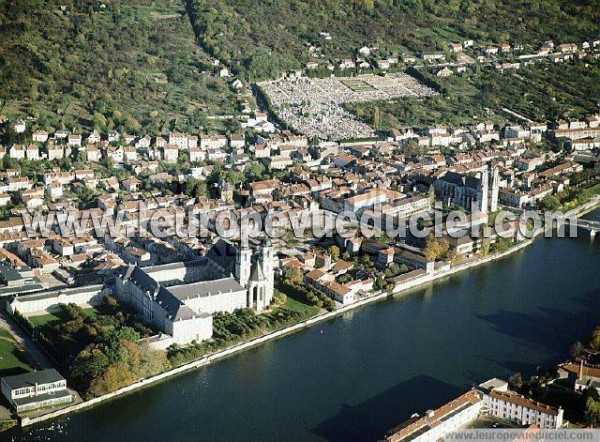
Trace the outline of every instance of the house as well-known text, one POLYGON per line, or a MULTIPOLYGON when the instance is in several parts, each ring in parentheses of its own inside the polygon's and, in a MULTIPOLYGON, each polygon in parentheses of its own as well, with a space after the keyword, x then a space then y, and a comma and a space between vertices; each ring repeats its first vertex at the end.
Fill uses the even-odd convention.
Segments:
POLYGON ((136 192, 139 190, 139 186, 143 183, 140 180, 134 177, 127 180, 124 180, 122 183, 124 189, 129 192, 136 192))
POLYGON ((63 195, 63 187, 61 184, 57 183, 52 183, 47 186, 46 187, 46 192, 47 192, 51 199, 57 199, 62 197, 63 195))
POLYGON ((187 150, 189 146, 188 145, 188 135, 184 133, 176 132, 171 132, 170 131, 169 136, 168 144, 172 146, 176 146, 179 149, 183 149, 187 150))
POLYGON ((483 393, 483 401, 482 410, 486 411, 491 415, 498 418, 514 422, 522 426, 535 425, 542 429, 557 429, 563 426, 564 409, 558 408, 535 401, 508 389, 508 383, 499 379, 492 379, 480 385, 478 389, 483 393))
POLYGON ((148 150, 151 144, 151 138, 147 135, 138 140, 135 146, 136 148, 142 150, 148 150))
POLYGON ((52 144, 53 145, 48 145, 47 150, 47 159, 51 161, 53 160, 60 159, 64 158, 64 150, 63 146, 56 145, 52 144))
POLYGON ((472 391, 470 391, 434 410, 428 410, 423 416, 415 415, 410 419, 397 427, 391 430, 385 438, 385 442, 406 442, 410 441, 417 442, 444 440, 446 435, 452 432, 464 427, 477 418, 481 410, 482 402, 478 394, 472 391))
POLYGON ((25 122, 21 120, 17 120, 13 125, 13 128, 16 133, 24 133, 27 127, 25 122))
POLYGON ((111 143, 117 143, 120 139, 120 133, 115 130, 111 130, 108 134, 108 142, 111 143))
POLYGON ((223 135, 217 134, 210 135, 202 134, 200 137, 200 147, 203 149, 222 149, 226 147, 228 142, 227 137, 223 135))
POLYGON ((425 52, 421 53, 421 58, 425 61, 431 61, 444 60, 446 56, 442 53, 423 53, 425 52))
POLYGON ((206 156, 204 151, 197 147, 193 148, 189 148, 189 157, 191 162, 199 162, 205 159, 206 156))
POLYGON ((49 136, 48 132, 44 131, 37 131, 32 134, 32 140, 35 142, 44 143, 48 140, 49 136))
POLYGON ((100 135, 97 130, 95 130, 88 136, 87 140, 87 144, 95 144, 99 143, 101 139, 100 135))
POLYGON ((13 145, 10 149, 9 156, 14 159, 19 160, 25 159, 26 154, 25 153, 25 147, 22 145, 13 145))
POLYGON ((10 203, 11 201, 11 196, 5 193, 0 193, 0 207, 4 207, 10 203))
POLYGON ((573 43, 565 43, 567 44, 562 44, 556 47, 557 51, 561 52, 562 53, 566 53, 571 54, 577 52, 578 48, 577 44, 573 43))
POLYGON ((65 379, 54 369, 48 369, 12 376, 3 377, 0 382, 1 390, 4 396, 17 413, 69 403, 73 401, 73 397, 67 389, 67 384, 65 379))
POLYGON ((384 70, 388 70, 390 68, 390 64, 389 60, 385 59, 381 60, 379 60, 377 61, 377 65, 380 69, 384 70))
POLYGON ((463 48, 463 45, 460 43, 450 43, 448 47, 449 47, 449 50, 455 53, 462 52, 463 48))
POLYGON ((40 155, 39 148, 36 144, 31 144, 27 146, 26 151, 26 155, 27 159, 31 160, 36 161, 41 159, 40 155))
POLYGON ((246 147, 245 146, 245 138, 243 134, 234 134, 230 135, 230 146, 235 149, 242 148, 246 147))
POLYGON ((123 159, 128 162, 134 162, 138 160, 138 153, 135 147, 130 146, 126 146, 128 147, 123 148, 123 159))
POLYGON ((67 144, 72 147, 77 146, 81 146, 82 142, 82 138, 81 134, 70 134, 68 137, 68 139, 67 144))
POLYGON ((168 144, 163 150, 163 160, 170 163, 174 163, 177 161, 178 157, 178 153, 179 149, 176 145, 168 144))
POLYGON ((92 145, 88 145, 86 148, 85 153, 86 151, 87 160, 91 162, 96 162, 100 161, 101 157, 101 151, 96 147, 92 145))
POLYGON ((133 144, 135 142, 136 136, 132 135, 125 134, 123 137, 123 138, 125 145, 129 146, 133 144))
POLYGON ((453 71, 449 68, 446 65, 445 67, 438 71, 436 74, 437 77, 443 77, 441 78, 449 77, 453 75, 453 71))
POLYGON ((80 170, 75 170, 75 178, 83 181, 93 179, 95 175, 94 176, 94 171, 91 169, 78 169, 80 170))
POLYGON ((496 46, 487 46, 482 50, 483 54, 488 56, 490 55, 494 55, 498 54, 499 48, 496 46))
POLYGON ((510 44, 506 43, 500 43, 498 46, 499 51, 502 53, 507 53, 511 51, 511 47, 510 44))
POLYGON ((371 52, 371 50, 369 47, 365 46, 362 47, 358 49, 358 54, 363 57, 367 57, 370 56, 371 52))

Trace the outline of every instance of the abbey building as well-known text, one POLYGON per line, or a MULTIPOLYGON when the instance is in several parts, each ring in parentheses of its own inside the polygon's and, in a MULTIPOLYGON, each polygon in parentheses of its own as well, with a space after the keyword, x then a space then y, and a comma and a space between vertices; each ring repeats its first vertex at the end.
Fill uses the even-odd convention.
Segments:
POLYGON ((115 293, 121 299, 131 304, 145 319, 166 335, 164 341, 183 345, 195 341, 199 342, 212 336, 212 314, 221 311, 231 312, 239 308, 252 308, 258 311, 263 311, 271 304, 274 291, 274 276, 275 258, 273 248, 269 240, 265 240, 255 249, 245 246, 239 246, 220 239, 205 256, 196 260, 150 267, 141 267, 130 265, 121 269, 118 273, 115 284, 115 293))

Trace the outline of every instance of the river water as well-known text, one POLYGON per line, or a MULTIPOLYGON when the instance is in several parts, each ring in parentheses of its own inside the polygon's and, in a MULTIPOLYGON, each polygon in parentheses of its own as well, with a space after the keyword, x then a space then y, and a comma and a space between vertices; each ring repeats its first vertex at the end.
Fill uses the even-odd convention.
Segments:
MULTIPOLYGON (((24 430, 16 429, 0 436, 0 440, 105 441, 175 442, 180 441, 311 441, 373 441, 414 413, 438 406, 476 384, 494 376, 506 378, 517 371, 527 374, 534 372, 537 366, 548 367, 565 359, 573 342, 585 338, 600 321, 600 238, 581 237, 576 239, 539 239, 530 247, 509 257, 451 277, 392 299, 373 304, 312 328, 264 345, 125 397, 68 417, 24 430)), ((598 220, 600 210, 586 217, 598 220)))

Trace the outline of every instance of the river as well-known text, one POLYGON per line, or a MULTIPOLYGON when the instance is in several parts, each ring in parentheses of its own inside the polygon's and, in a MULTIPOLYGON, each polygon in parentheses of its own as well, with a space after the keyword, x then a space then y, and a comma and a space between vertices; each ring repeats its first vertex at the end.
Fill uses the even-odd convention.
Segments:
MULTIPOLYGON (((509 257, 445 279, 395 298, 373 304, 301 332, 236 355, 208 367, 194 371, 130 395, 56 421, 23 430, 15 429, 0 436, 0 440, 175 442, 184 441, 323 441, 373 441, 414 413, 438 406, 475 384, 494 376, 506 378, 517 371, 530 375, 539 366, 548 367, 565 359, 573 342, 585 338, 600 321, 600 238, 581 237, 576 239, 539 239, 530 247, 509 257)), ((597 220, 598 210, 586 217, 597 220)))

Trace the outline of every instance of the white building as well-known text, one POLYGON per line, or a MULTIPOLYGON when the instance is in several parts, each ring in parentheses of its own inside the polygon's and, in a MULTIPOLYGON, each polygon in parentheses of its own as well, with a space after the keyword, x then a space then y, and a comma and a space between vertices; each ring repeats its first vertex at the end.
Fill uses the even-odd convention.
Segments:
POLYGON ((248 246, 239 248, 226 241, 222 240, 213 246, 206 256, 195 261, 142 268, 131 265, 122 269, 115 284, 117 296, 130 303, 151 323, 163 333, 169 335, 174 343, 183 345, 210 338, 212 334, 212 314, 219 311, 232 312, 237 309, 248 307, 260 311, 265 310, 272 301, 274 289, 274 257, 272 245, 267 242, 260 245, 255 253, 248 246))
POLYGON ((508 390, 508 383, 499 379, 492 379, 478 386, 483 393, 483 399, 482 412, 487 413, 495 417, 511 421, 523 426, 536 425, 542 429, 556 429, 562 427, 564 410, 538 402, 512 391, 508 390))
POLYGON ((1 389, 3 394, 10 404, 18 413, 41 408, 49 407, 72 402, 73 396, 68 392, 66 380, 53 368, 14 376, 3 377, 1 381, 1 389))
POLYGON ((437 409, 427 411, 424 416, 411 419, 393 430, 385 439, 386 442, 399 442, 403 441, 420 442, 427 442, 441 440, 450 433, 463 427, 478 417, 481 407, 481 400, 475 392, 470 391, 437 409))

